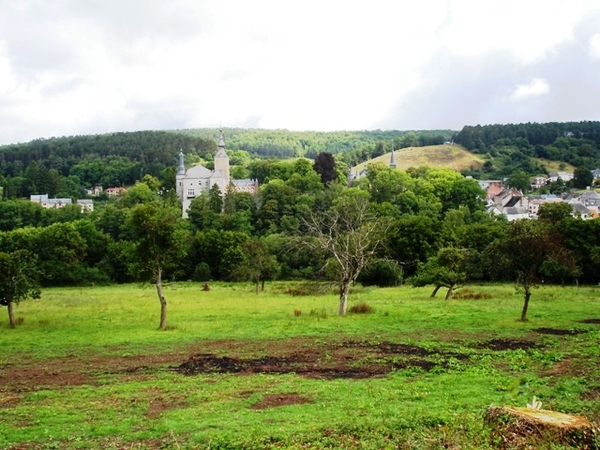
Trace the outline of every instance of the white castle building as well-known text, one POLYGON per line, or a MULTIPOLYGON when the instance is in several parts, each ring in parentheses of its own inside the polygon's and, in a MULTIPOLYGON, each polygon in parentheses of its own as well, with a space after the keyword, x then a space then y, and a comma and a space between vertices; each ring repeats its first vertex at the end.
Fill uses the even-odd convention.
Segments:
POLYGON ((186 170, 184 163, 184 154, 180 151, 178 171, 176 177, 176 183, 177 193, 182 203, 183 217, 187 217, 187 211, 193 199, 205 192, 209 191, 211 187, 216 184, 219 188, 222 194, 226 193, 228 189, 232 189, 238 192, 248 192, 254 194, 258 194, 258 181, 247 179, 235 180, 230 178, 230 173, 229 158, 225 150, 225 144, 223 136, 221 131, 218 143, 218 151, 214 157, 214 170, 210 170, 199 164, 192 167, 186 170))

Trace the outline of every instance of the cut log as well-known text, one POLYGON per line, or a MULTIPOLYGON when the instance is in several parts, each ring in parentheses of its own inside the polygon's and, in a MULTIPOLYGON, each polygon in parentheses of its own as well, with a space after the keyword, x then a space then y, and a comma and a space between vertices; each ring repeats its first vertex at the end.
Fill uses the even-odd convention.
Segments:
POLYGON ((519 407, 497 407, 493 406, 487 409, 485 420, 486 424, 492 427, 491 437, 495 448, 506 449, 514 449, 539 448, 545 445, 556 444, 578 449, 599 449, 600 435, 597 428, 587 418, 579 416, 566 414, 554 411, 519 407))

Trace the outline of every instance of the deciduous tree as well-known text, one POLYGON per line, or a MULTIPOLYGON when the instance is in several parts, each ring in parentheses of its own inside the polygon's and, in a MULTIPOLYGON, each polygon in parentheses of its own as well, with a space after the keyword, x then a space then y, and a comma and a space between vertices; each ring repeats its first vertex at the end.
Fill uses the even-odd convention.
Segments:
POLYGON ((430 297, 435 297, 439 289, 443 287, 449 288, 446 294, 446 300, 451 298, 454 288, 467 280, 467 273, 465 267, 465 262, 467 258, 467 251, 463 249, 451 247, 440 248, 437 255, 428 259, 426 263, 420 264, 416 275, 410 278, 409 283, 418 287, 433 284, 434 289, 430 297))
POLYGON ((138 261, 130 267, 130 271, 147 280, 151 280, 155 284, 159 301, 161 306, 159 329, 165 329, 167 322, 167 301, 164 295, 162 283, 165 270, 173 269, 183 257, 190 233, 182 225, 181 213, 178 208, 159 201, 155 201, 147 204, 139 204, 132 209, 129 219, 129 226, 135 238, 135 251, 138 261))
POLYGON ((35 257, 30 253, 24 250, 19 250, 11 253, 0 252, 0 294, 0 305, 6 306, 8 310, 9 322, 10 328, 16 328, 16 323, 14 312, 14 304, 19 302, 28 298, 40 298, 40 291, 37 279, 38 271, 36 266, 35 257))
POLYGON ((326 152, 322 152, 317 155, 313 167, 316 172, 320 174, 322 183, 326 186, 333 181, 337 179, 338 175, 335 169, 335 160, 332 154, 326 152))
POLYGON ((237 265, 232 272, 232 278, 240 280, 249 280, 255 283, 256 295, 259 291, 259 286, 262 281, 261 291, 264 287, 265 280, 275 278, 280 270, 279 265, 275 256, 269 253, 269 249, 265 242, 260 240, 248 240, 242 244, 242 249, 244 257, 243 261, 237 265))
POLYGON ((339 315, 345 315, 350 287, 355 281, 365 267, 378 259, 378 251, 384 241, 385 236, 390 224, 387 218, 374 216, 370 211, 368 193, 354 189, 349 189, 334 201, 333 207, 326 211, 309 213, 304 223, 308 236, 300 239, 299 244, 311 249, 315 252, 328 254, 325 270, 330 265, 337 277, 337 283, 339 287, 339 315))
POLYGON ((533 287, 537 285, 543 275, 545 264, 547 271, 549 263, 553 265, 552 260, 564 261, 564 256, 560 256, 564 251, 559 234, 553 232, 545 223, 535 220, 522 219, 510 223, 507 231, 503 238, 497 240, 488 247, 487 260, 496 274, 504 274, 514 277, 518 287, 524 292, 524 302, 521 314, 521 320, 526 322, 529 303, 533 287))

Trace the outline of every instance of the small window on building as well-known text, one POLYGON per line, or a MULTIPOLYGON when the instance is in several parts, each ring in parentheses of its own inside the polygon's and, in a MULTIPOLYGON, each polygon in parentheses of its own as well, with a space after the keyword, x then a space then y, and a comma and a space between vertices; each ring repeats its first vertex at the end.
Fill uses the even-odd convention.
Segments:
POLYGON ((188 189, 188 197, 192 197, 196 194, 194 194, 194 189, 188 189))

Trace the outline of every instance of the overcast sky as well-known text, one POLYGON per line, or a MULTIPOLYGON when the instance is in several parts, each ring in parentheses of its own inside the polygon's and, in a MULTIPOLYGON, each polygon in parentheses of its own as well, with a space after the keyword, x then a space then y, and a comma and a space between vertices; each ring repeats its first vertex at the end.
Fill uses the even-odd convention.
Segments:
POLYGON ((45 137, 125 131, 213 127, 281 128, 290 130, 441 129, 459 130, 465 125, 500 123, 600 120, 600 0, 241 0, 0 0, 0 145, 45 137))

